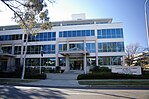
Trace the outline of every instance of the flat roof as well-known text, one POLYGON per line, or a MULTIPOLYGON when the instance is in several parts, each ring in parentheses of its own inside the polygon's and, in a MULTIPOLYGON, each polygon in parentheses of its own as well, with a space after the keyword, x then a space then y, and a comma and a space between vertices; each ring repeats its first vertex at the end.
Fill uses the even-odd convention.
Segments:
MULTIPOLYGON (((75 25, 79 25, 94 24, 103 24, 112 23, 112 18, 104 18, 102 19, 92 19, 78 20, 73 20, 61 21, 57 21, 51 22, 53 26, 66 26, 75 25)), ((0 26, 0 31, 8 30, 12 30, 21 29, 19 25, 9 25, 7 26, 0 26)), ((39 23, 37 26, 37 29, 40 25, 39 23)))

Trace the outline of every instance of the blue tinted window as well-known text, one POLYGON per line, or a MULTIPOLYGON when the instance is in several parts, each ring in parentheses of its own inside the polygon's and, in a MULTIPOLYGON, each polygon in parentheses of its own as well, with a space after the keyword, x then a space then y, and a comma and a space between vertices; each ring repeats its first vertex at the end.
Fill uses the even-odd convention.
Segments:
POLYGON ((95 31, 93 30, 91 30, 91 36, 95 36, 95 31))
POLYGON ((68 37, 71 37, 71 31, 68 31, 68 37))
POLYGON ((40 38, 44 38, 44 36, 42 32, 40 35, 39 33, 40 37, 40 38))
POLYGON ((98 52, 102 52, 103 50, 102 51, 103 47, 102 45, 104 45, 102 43, 98 43, 98 52))
POLYGON ((101 30, 97 30, 97 38, 102 38, 102 34, 101 30))
POLYGON ((73 37, 76 37, 76 31, 73 31, 73 37))
POLYGON ((0 41, 15 40, 21 40, 22 38, 22 34, 16 34, 14 35, 0 35, 0 41))
POLYGON ((120 38, 120 29, 116 29, 116 37, 119 38, 120 38))
POLYGON ((120 29, 120 37, 123 38, 123 29, 120 29))
POLYGON ((124 42, 106 42, 104 43, 98 43, 98 52, 124 52, 124 42))
POLYGON ((48 35, 46 34, 48 33, 43 33, 45 39, 46 39, 48 35))
POLYGON ((62 51, 62 44, 59 44, 59 51, 62 51))
POLYGON ((76 37, 89 36, 95 36, 95 31, 93 30, 78 30, 74 31, 63 31, 63 34, 61 30, 61 32, 59 32, 59 37, 76 37))
POLYGON ((85 36, 85 30, 82 30, 82 36, 85 36))
POLYGON ((97 36, 99 39, 102 38, 123 38, 123 29, 122 28, 118 28, 116 29, 107 29, 97 30, 97 36))
POLYGON ((107 32, 106 34, 106 29, 103 29, 102 32, 102 38, 106 38, 107 36, 106 37, 107 32))
POLYGON ((77 35, 78 37, 81 36, 81 33, 79 29, 77 32, 77 35))
POLYGON ((52 32, 52 37, 56 37, 56 33, 54 32, 52 32))
POLYGON ((87 51, 92 52, 90 53, 95 52, 96 48, 95 47, 95 43, 86 43, 86 47, 87 51))
POLYGON ((116 33, 115 29, 112 29, 111 36, 112 34, 112 38, 116 38, 116 33))
POLYGON ((106 33, 107 37, 107 38, 111 38, 111 30, 109 28, 107 31, 107 35, 106 33))
POLYGON ((89 50, 90 48, 90 44, 88 43, 86 43, 86 49, 89 50))
POLYGON ((32 42, 37 41, 49 41, 56 40, 56 32, 46 32, 42 33, 38 33, 37 36, 30 35, 29 40, 30 38, 30 42, 34 41, 32 42))
POLYGON ((65 34, 62 36, 67 37, 67 31, 62 32, 65 34))
POLYGON ((121 60, 122 56, 101 56, 98 58, 99 64, 100 65, 121 65, 121 60))
POLYGON ((90 30, 86 30, 86 36, 90 36, 90 30))
POLYGON ((63 37, 62 32, 59 32, 59 37, 63 37))

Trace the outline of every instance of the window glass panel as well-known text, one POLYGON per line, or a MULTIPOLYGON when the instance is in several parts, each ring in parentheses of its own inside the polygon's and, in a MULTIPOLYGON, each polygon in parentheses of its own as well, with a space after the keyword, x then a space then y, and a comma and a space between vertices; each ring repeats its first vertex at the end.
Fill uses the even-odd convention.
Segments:
POLYGON ((107 31, 107 38, 111 38, 111 32, 109 28, 107 31))
POLYGON ((124 52, 124 42, 107 42, 105 43, 98 43, 98 52, 124 52))
POLYGON ((42 58, 41 63, 42 61, 42 66, 55 66, 56 59, 54 58, 42 58))
POLYGON ((59 37, 63 37, 62 32, 59 32, 59 37))
POLYGON ((81 33, 79 29, 77 32, 77 35, 78 37, 81 36, 81 33))
POLYGON ((85 30, 82 30, 82 36, 85 36, 85 30))
POLYGON ((76 37, 76 31, 73 31, 73 37, 76 37))
POLYGON ((102 38, 106 38, 107 37, 106 34, 106 29, 103 29, 102 32, 102 38))
POLYGON ((98 59, 99 65, 110 65, 108 66, 113 65, 121 65, 121 60, 122 56, 102 56, 104 57, 99 57, 98 59))
POLYGON ((65 58, 61 57, 60 59, 59 57, 59 66, 66 66, 66 62, 65 58))
POLYGON ((71 31, 68 31, 68 37, 71 37, 71 31))
POLYGON ((91 36, 95 36, 95 31, 93 30, 91 30, 91 36))
POLYGON ((90 36, 90 30, 86 30, 85 33, 86 31, 86 36, 90 36))

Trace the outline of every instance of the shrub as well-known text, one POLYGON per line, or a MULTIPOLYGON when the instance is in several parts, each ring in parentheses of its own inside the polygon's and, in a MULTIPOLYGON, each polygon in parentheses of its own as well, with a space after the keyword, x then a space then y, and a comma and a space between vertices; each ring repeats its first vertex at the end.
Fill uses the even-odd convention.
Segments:
POLYGON ((30 74, 25 74, 25 77, 23 78, 28 79, 46 79, 47 77, 48 76, 44 73, 40 74, 32 74, 28 73, 30 74))
POLYGON ((55 71, 56 73, 60 73, 61 71, 61 67, 60 66, 56 66, 55 71))
POLYGON ((149 74, 139 75, 132 75, 124 74, 110 73, 97 73, 93 74, 89 73, 90 74, 82 74, 77 77, 78 80, 87 79, 149 79, 149 74))
POLYGON ((90 71, 94 72, 95 70, 95 72, 99 71, 99 66, 93 66, 92 70, 91 68, 90 71))
POLYGON ((21 74, 16 72, 0 72, 0 78, 20 78, 21 76, 21 74))
POLYGON ((94 66, 90 71, 93 73, 106 72, 111 72, 111 69, 107 68, 109 67, 104 67, 94 66))
POLYGON ((99 70, 101 72, 112 72, 110 71, 112 70, 107 67, 100 67, 99 70))

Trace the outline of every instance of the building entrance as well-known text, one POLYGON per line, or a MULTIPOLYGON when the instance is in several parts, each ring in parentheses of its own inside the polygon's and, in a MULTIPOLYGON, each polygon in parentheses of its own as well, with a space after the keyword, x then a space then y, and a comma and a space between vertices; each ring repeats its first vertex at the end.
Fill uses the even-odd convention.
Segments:
POLYGON ((79 58, 78 57, 74 58, 70 58, 70 70, 83 70, 83 58, 79 58))

